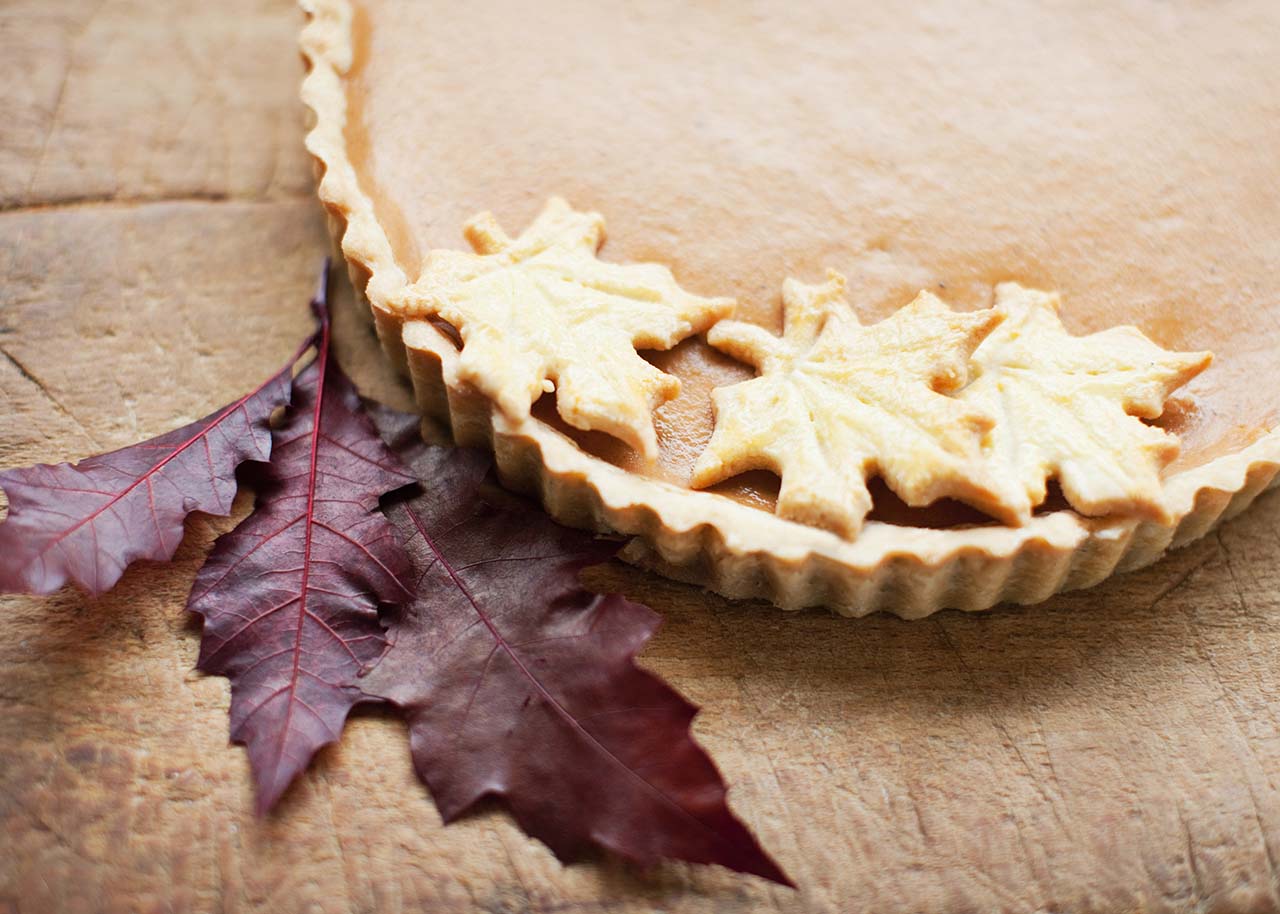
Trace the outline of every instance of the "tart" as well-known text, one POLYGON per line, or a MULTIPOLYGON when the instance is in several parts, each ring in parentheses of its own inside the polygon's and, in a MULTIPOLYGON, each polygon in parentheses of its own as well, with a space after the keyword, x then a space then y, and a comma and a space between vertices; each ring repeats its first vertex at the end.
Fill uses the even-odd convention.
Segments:
POLYGON ((1175 2, 1147 12, 1034 5, 734 4, 406 4, 390 0, 306 0, 304 100, 316 117, 306 144, 320 167, 319 193, 388 355, 412 380, 421 409, 463 444, 491 446, 504 483, 535 495, 563 523, 631 536, 624 558, 734 598, 764 598, 786 608, 823 605, 853 616, 881 609, 915 618, 945 607, 976 610, 1007 601, 1029 603, 1149 563, 1243 508, 1277 479, 1280 456, 1280 185, 1274 168, 1280 125, 1270 87, 1280 7, 1261 1, 1214 8, 1175 2), (929 439, 903 452, 837 402, 827 435, 807 426, 792 374, 801 370, 855 385, 869 345, 902 396, 884 398, 874 421, 898 422, 917 409, 929 439), (857 447, 857 471, 830 482, 805 454, 815 439, 857 447))

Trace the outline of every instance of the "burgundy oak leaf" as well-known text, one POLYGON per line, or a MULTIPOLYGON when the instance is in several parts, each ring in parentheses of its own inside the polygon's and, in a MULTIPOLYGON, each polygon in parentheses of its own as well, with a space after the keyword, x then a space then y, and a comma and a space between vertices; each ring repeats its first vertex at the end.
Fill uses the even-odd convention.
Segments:
POLYGON ((399 612, 394 645, 362 683, 362 689, 398 704, 408 718, 414 763, 446 822, 458 818, 486 796, 500 797, 525 832, 545 842, 561 860, 572 861, 596 845, 646 866, 663 857, 718 864, 785 884, 792 884, 725 804, 726 789, 715 765, 689 734, 697 709, 655 675, 638 667, 633 659, 660 624, 654 611, 616 595, 598 596, 579 586, 577 572, 612 555, 617 546, 555 524, 540 512, 523 506, 495 508, 478 497, 489 459, 474 452, 428 447, 417 438, 417 419, 379 408, 372 413, 381 431, 424 483, 423 493, 386 509, 405 540, 415 565, 417 599, 399 612))
POLYGON ((231 737, 246 746, 258 789, 258 812, 269 810, 320 747, 337 739, 352 706, 367 698, 355 684, 358 673, 382 654, 387 643, 378 608, 407 599, 410 564, 393 527, 377 509, 379 496, 415 480, 377 435, 352 385, 330 356, 328 316, 322 294, 315 304, 322 325, 316 358, 295 378, 293 403, 274 434, 274 453, 252 514, 217 542, 196 579, 186 608, 205 617, 198 668, 231 679, 231 737))
POLYGON ((196 510, 216 515, 228 515, 237 489, 236 467, 248 460, 266 461, 271 454, 270 416, 290 399, 292 366, 315 339, 306 340, 286 365, 252 392, 195 422, 150 440, 71 464, 39 465, 0 472, 0 484, 9 498, 9 515, 0 528, 0 592, 52 593, 71 580, 96 596, 111 588, 131 563, 140 559, 169 560, 182 539, 184 518, 196 510))

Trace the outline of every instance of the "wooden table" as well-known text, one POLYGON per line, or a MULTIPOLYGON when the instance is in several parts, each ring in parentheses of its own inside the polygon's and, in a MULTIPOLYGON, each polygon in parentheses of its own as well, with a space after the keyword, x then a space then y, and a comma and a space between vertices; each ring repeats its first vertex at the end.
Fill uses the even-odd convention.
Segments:
MULTIPOLYGON (((496 811, 445 829, 410 766, 403 725, 390 715, 360 714, 268 819, 255 820, 244 751, 227 743, 228 682, 193 672, 199 633, 183 612, 185 593, 213 537, 234 521, 196 516, 173 566, 135 566, 113 592, 95 602, 76 592, 0 601, 0 912, 249 911, 665 911, 669 912, 1264 911, 1280 908, 1280 498, 1273 491, 1241 518, 1152 568, 1037 606, 908 622, 879 617, 856 621, 727 602, 619 565, 591 578, 651 604, 668 620, 644 660, 706 709, 695 729, 731 782, 733 805, 801 886, 797 893, 717 870, 668 865, 642 877, 608 860, 565 869, 496 811)), ((308 328, 305 301, 327 241, 305 153, 294 40, 300 16, 285 0, 151 3, 8 0, 0 9, 0 467, 74 458, 153 435, 205 414, 278 366, 308 328)), ((367 393, 407 406, 345 287, 338 308, 339 357, 367 393)))

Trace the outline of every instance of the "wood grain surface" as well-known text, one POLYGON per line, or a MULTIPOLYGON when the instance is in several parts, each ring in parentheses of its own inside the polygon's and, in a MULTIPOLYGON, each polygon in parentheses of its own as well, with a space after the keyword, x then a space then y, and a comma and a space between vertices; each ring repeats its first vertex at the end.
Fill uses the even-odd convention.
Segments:
MULTIPOLYGON (((494 810, 445 829, 410 766, 403 725, 390 715, 360 714, 268 819, 254 819, 245 754, 227 742, 228 683, 193 672, 199 634, 183 611, 185 594, 213 537, 234 521, 196 516, 174 565, 136 565, 113 592, 95 601, 69 588, 52 597, 0 599, 0 912, 643 912, 1273 911, 1280 908, 1280 492, 1268 493, 1245 515, 1152 568, 1037 606, 905 622, 880 616, 857 621, 728 602, 621 566, 590 572, 590 583, 648 602, 668 620, 643 660, 705 708, 695 728, 732 785, 731 802, 801 887, 794 892, 716 870, 669 864, 642 876, 606 859, 566 868, 494 810)), ((75 458, 153 435, 201 416, 276 368, 307 329, 306 299, 328 243, 303 146, 295 34, 301 18, 288 2, 5 0, 0 18, 0 467, 75 458)), ((338 307, 339 357, 367 393, 405 407, 408 395, 386 369, 345 285, 338 307)))

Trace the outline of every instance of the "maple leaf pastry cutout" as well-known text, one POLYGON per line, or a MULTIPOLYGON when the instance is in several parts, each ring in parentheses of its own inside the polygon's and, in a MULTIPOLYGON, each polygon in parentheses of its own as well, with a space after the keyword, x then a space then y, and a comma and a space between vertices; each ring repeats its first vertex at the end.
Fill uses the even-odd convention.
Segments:
POLYGON ((506 235, 489 212, 468 222, 464 234, 477 253, 433 249, 406 299, 407 310, 437 315, 456 328, 463 342, 458 376, 485 394, 509 417, 522 419, 542 393, 556 391, 558 414, 572 427, 609 433, 652 459, 658 450, 651 412, 679 392, 679 381, 643 360, 635 349, 667 349, 689 336, 701 332, 734 309, 733 299, 700 297, 680 289, 668 267, 657 264, 616 264, 599 260, 596 255, 606 235, 600 214, 573 210, 563 199, 552 198, 531 225, 514 240, 506 235))
POLYGON ((693 468, 692 486, 704 487, 751 469, 770 469, 782 477, 776 512, 781 517, 831 530, 849 539, 857 535, 871 506, 867 477, 878 474, 908 505, 921 506, 946 496, 962 500, 1009 523, 1020 520, 1009 501, 1010 493, 988 469, 983 456, 983 440, 995 421, 982 407, 947 396, 967 383, 970 355, 1002 319, 995 309, 958 314, 927 291, 880 323, 862 326, 843 296, 845 279, 831 270, 825 284, 808 285, 789 279, 784 286, 784 333, 781 339, 757 326, 735 321, 719 322, 707 336, 712 346, 759 369, 759 377, 712 391, 715 425, 711 440, 693 468))
POLYGON ((995 308, 1005 319, 974 353, 975 380, 958 395, 961 400, 998 417, 990 438, 990 458, 996 473, 1015 482, 1018 512, 1025 515, 1046 498, 1046 479, 1055 475, 1069 504, 1083 515, 1133 514, 1167 523, 1172 520, 1162 497, 1161 470, 1179 452, 1178 438, 1140 420, 1159 417, 1170 394, 1205 369, 1213 358, 1210 352, 1181 353, 1165 351, 1132 326, 1116 327, 1081 338, 1069 335, 1059 318, 1060 296, 1007 282, 997 287, 995 308))

